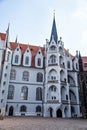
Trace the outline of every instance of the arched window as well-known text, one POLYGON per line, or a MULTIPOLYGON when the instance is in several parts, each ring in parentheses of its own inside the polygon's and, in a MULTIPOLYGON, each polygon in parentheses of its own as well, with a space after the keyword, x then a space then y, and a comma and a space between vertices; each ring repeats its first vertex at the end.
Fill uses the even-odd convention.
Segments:
POLYGON ((50 88, 51 91, 56 92, 56 88, 53 84, 50 88))
POLYGON ((11 69, 10 75, 10 79, 13 80, 17 79, 16 78, 16 70, 15 69, 11 69))
POLYGON ((29 81, 29 72, 25 71, 24 70, 22 79, 25 81, 29 81))
POLYGON ((70 90, 69 92, 70 98, 71 103, 72 102, 76 102, 76 96, 74 92, 70 90))
POLYGON ((27 55, 25 58, 25 64, 28 65, 29 63, 29 57, 27 55))
POLYGON ((24 105, 23 104, 20 108, 20 112, 26 112, 27 110, 26 106, 24 105))
POLYGON ((37 89, 36 87, 36 100, 42 100, 42 88, 38 87, 37 89))
POLYGON ((52 55, 50 58, 51 63, 56 63, 56 56, 52 55))
POLYGON ((15 55, 15 63, 18 63, 19 57, 18 55, 15 55))
POLYGON ((41 58, 38 58, 37 61, 37 65, 40 66, 41 66, 41 58))
POLYGON ((55 46, 51 46, 50 49, 50 50, 54 51, 52 50, 56 50, 56 47, 55 46))
POLYGON ((75 85, 75 82, 73 78, 69 75, 68 76, 68 80, 69 84, 75 85))
POLYGON ((37 106, 36 108, 36 112, 41 112, 41 106, 37 106))
POLYGON ((21 89, 21 99, 23 100, 27 100, 28 98, 28 88, 25 86, 24 85, 21 89))
POLYGON ((43 74, 39 72, 38 74, 37 72, 37 82, 43 82, 43 74))
POLYGON ((70 61, 67 61, 67 68, 70 68, 70 61))
POLYGON ((63 50, 61 46, 59 48, 59 52, 62 53, 63 53, 63 50))
POLYGON ((13 85, 9 85, 8 92, 8 99, 13 99, 14 97, 14 86, 13 85))

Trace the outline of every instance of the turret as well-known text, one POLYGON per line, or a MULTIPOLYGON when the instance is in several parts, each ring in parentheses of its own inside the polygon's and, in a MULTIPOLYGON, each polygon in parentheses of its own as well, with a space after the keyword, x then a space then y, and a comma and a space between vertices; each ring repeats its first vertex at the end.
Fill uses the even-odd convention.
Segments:
POLYGON ((79 61, 78 59, 79 65, 79 71, 83 71, 83 67, 82 58, 80 52, 79 53, 79 61))

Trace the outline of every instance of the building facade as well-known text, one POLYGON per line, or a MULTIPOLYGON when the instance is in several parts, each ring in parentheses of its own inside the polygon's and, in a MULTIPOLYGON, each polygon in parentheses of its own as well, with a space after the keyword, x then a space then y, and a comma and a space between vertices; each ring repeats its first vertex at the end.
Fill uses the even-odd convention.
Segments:
POLYGON ((0 33, 0 110, 4 115, 17 116, 25 115, 26 116, 33 116, 54 117, 60 117, 65 118, 76 117, 80 117, 81 115, 80 109, 79 92, 78 75, 79 69, 78 58, 79 60, 78 53, 77 51, 75 56, 72 56, 69 52, 69 50, 64 49, 64 44, 61 37, 58 40, 58 36, 56 27, 55 16, 53 19, 52 31, 51 32, 50 40, 46 40, 46 43, 44 47, 23 44, 17 43, 17 39, 15 42, 10 42, 9 39, 9 25, 6 34, 2 33, 0 33))
POLYGON ((87 118, 87 57, 81 57, 80 53, 79 55, 79 83, 80 89, 79 87, 80 92, 79 90, 80 95, 79 93, 80 97, 81 106, 82 116, 83 118, 87 118))

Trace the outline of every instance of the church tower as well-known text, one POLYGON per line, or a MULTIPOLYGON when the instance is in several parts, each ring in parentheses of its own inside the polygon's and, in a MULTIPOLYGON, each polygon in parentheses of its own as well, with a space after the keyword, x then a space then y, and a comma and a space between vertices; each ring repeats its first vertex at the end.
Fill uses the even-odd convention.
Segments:
MULTIPOLYGON (((57 32, 55 19, 55 15, 54 15, 52 28, 50 40, 49 42, 47 39, 46 43, 45 54, 46 52, 45 57, 46 57, 45 64, 45 91, 44 100, 45 98, 44 103, 44 116, 49 117, 63 117, 66 115, 62 114, 64 113, 64 109, 66 110, 66 114, 68 109, 69 110, 70 109, 62 105, 62 101, 63 99, 67 102, 69 96, 68 93, 68 87, 66 87, 67 85, 67 74, 66 63, 64 51, 64 45, 62 41, 62 37, 58 42, 58 36, 57 32)), ((68 115, 66 116, 68 117, 70 116, 68 115)))

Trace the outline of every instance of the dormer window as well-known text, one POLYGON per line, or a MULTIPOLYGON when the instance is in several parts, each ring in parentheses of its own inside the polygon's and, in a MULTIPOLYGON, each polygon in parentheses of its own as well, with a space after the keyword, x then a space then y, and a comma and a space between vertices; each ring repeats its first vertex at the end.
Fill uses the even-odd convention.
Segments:
POLYGON ((37 65, 40 66, 41 66, 41 58, 38 58, 37 61, 37 65))
POLYGON ((29 57, 27 55, 25 59, 25 64, 28 65, 29 63, 29 57))
POLYGON ((18 63, 19 56, 17 54, 15 57, 15 63, 18 63))

